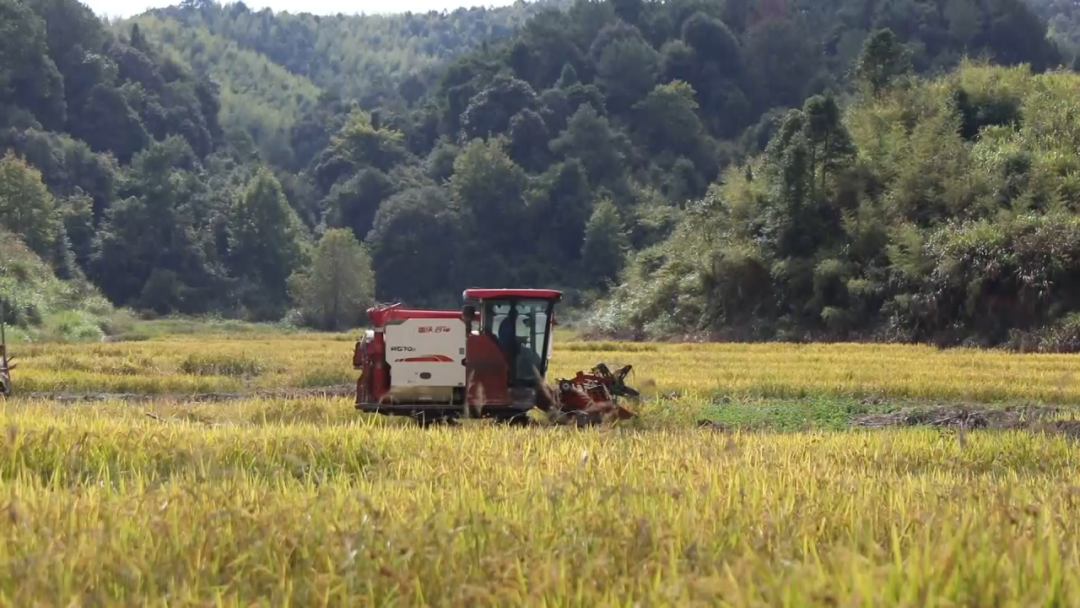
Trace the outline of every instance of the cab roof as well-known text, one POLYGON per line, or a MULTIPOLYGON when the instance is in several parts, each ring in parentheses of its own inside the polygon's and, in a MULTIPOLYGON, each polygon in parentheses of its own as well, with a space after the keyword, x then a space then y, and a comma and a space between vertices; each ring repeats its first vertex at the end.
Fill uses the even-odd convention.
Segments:
POLYGON ((502 298, 532 298, 556 300, 561 300, 562 294, 560 291, 547 289, 502 289, 480 288, 472 288, 464 290, 464 299, 468 300, 471 299, 478 300, 502 298))

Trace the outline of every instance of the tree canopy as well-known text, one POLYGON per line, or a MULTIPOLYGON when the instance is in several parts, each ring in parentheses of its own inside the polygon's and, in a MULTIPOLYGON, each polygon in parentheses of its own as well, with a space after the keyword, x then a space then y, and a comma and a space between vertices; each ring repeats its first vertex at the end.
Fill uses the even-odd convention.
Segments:
MULTIPOLYGON (((1013 251, 1037 224, 1007 223, 1002 215, 1068 213, 1072 153, 1052 142, 1066 140, 1071 118, 1053 116, 1055 102, 1066 108, 1075 51, 1071 5, 1041 0, 670 0, 546 0, 498 8, 381 16, 297 15, 196 0, 107 24, 76 0, 0 0, 0 210, 0 222, 63 278, 88 279, 114 304, 157 313, 212 313, 261 319, 298 318, 324 327, 355 323, 363 316, 328 294, 313 300, 315 277, 331 277, 359 299, 454 307, 464 285, 545 285, 567 291, 569 303, 596 307, 596 327, 640 334, 731 330, 755 336, 886 334, 911 339, 953 334, 999 341, 1011 330, 1032 331, 1059 318, 1059 307, 987 320, 977 311, 955 311, 972 297, 976 308, 997 291, 952 293, 952 282, 973 277, 932 265, 935 255, 954 261, 959 240, 987 238, 992 226, 1013 251), (330 260, 355 260, 348 274, 330 260)), ((1019 294, 1016 281, 992 289, 1019 294)))
POLYGON ((1080 348, 1075 280, 1080 267, 1077 169, 1080 165, 1080 131, 1072 118, 1080 111, 1080 75, 1067 72, 1032 74, 1028 69, 965 61, 956 71, 942 77, 907 80, 882 88, 871 82, 840 112, 829 97, 813 96, 801 108, 788 111, 765 151, 731 167, 700 201, 695 202, 670 238, 637 254, 622 283, 598 309, 595 321, 602 330, 646 335, 688 330, 753 339, 878 339, 1052 350, 1080 348))

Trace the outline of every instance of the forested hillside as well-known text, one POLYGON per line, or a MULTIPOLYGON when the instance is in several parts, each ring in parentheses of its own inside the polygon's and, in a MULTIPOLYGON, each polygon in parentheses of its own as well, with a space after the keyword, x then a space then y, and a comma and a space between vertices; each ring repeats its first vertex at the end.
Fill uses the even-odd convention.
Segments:
MULTIPOLYGON (((965 199, 949 189, 978 173, 917 147, 956 142, 947 159, 976 155, 987 125, 1016 129, 1044 79, 1010 85, 1013 99, 971 84, 975 67, 953 72, 966 56, 1043 73, 1073 61, 1062 35, 1020 0, 762 0, 586 1, 393 17, 297 16, 194 1, 112 25, 99 22, 76 0, 0 0, 10 24, 0 42, 0 102, 5 106, 3 145, 39 171, 50 202, 31 223, 0 219, 63 275, 85 274, 116 305, 167 313, 209 313, 277 320, 296 307, 296 318, 327 327, 357 321, 356 312, 373 297, 418 305, 455 306, 466 285, 545 285, 565 289, 572 304, 586 306, 603 297, 596 326, 644 335, 737 328, 747 336, 862 335, 886 324, 879 301, 853 303, 861 285, 885 299, 916 292, 884 270, 911 242, 965 217, 1000 219, 989 200, 1008 209, 1026 183, 1009 172, 1005 191, 993 179, 965 199), (848 214, 863 209, 890 209, 882 224, 874 266, 856 264, 848 214), (327 317, 328 307, 310 297, 320 277, 349 286, 349 314, 327 317), (939 88, 957 82, 936 113, 882 109, 899 90, 931 106, 939 88), (730 269, 727 246, 759 258, 760 267, 730 269), (865 157, 879 147, 892 155, 871 165, 865 157), (934 137, 908 142, 919 128, 936 129, 934 137), (743 284, 724 273, 760 272, 743 284), (869 123, 861 133, 850 122, 857 114, 869 123), (947 117, 957 119, 959 132, 950 140, 947 117), (856 285, 836 296, 833 282, 856 285), (731 313, 732 299, 751 308, 731 313)), ((1039 166, 1041 149, 1012 141, 994 152, 1018 157, 1002 165, 1018 175, 1039 166)), ((922 319, 889 317, 899 336, 942 335, 922 319)), ((945 299, 928 305, 958 336, 985 331, 961 324, 945 299)), ((1040 173, 1045 192, 1067 192, 1068 168, 1040 173)))
POLYGON ((222 87, 222 126, 238 128, 251 136, 269 162, 295 169, 303 167, 311 159, 304 148, 293 150, 290 136, 293 125, 315 113, 320 95, 357 101, 362 108, 406 107, 424 94, 440 64, 453 56, 510 35, 542 6, 558 6, 560 0, 545 0, 492 9, 466 7, 448 13, 320 16, 308 14, 275 13, 269 9, 253 11, 242 2, 224 5, 207 0, 187 0, 172 7, 153 10, 115 25, 120 34, 137 24, 143 35, 162 48, 163 52, 191 65, 197 73, 209 75, 222 87))
POLYGON ((94 299, 94 290, 78 288, 88 275, 116 300, 112 282, 138 283, 134 293, 138 296, 151 272, 166 273, 172 264, 161 262, 183 245, 167 237, 191 230, 161 211, 162 233, 125 232, 126 216, 152 217, 153 207, 159 204, 189 208, 197 203, 183 196, 167 201, 159 196, 161 189, 180 185, 168 183, 172 167, 160 165, 145 173, 124 171, 125 165, 144 166, 163 146, 181 150, 191 158, 206 158, 221 142, 216 95, 212 84, 192 78, 181 65, 159 59, 140 41, 115 40, 86 6, 62 0, 0 0, 0 148, 0 223, 5 241, 18 237, 26 247, 6 242, 0 270, 7 321, 21 327, 41 326, 56 309, 82 308, 79 299, 94 299), (41 276, 40 267, 29 255, 48 262, 55 276, 70 283, 67 289, 56 288, 41 276), (114 237, 128 241, 128 250, 101 248, 114 237), (157 255, 140 260, 128 255, 138 246, 157 255), (51 296, 66 290, 70 297, 51 296))
MULTIPOLYGON (((1017 348, 1052 351, 1080 349, 1080 214, 1080 74, 1063 72, 1034 75, 1023 69, 965 63, 957 72, 930 80, 912 79, 902 70, 890 70, 886 79, 862 81, 860 94, 841 112, 831 97, 816 96, 786 114, 764 153, 728 169, 720 183, 694 205, 669 240, 638 255, 624 283, 597 312, 598 325, 609 331, 645 334, 697 330, 746 339, 874 339, 981 345, 1007 344, 1017 348)), ((863 63, 882 64, 868 53, 863 63)), ((883 49, 892 41, 883 35, 883 49)))

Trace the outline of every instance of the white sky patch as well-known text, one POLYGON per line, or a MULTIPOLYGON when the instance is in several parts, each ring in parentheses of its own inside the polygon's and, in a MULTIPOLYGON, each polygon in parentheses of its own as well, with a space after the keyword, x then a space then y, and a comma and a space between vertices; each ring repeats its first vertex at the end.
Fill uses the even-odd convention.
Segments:
MULTIPOLYGON (((514 0, 313 0, 249 0, 244 3, 254 11, 269 7, 276 13, 281 12, 300 13, 305 12, 320 15, 351 14, 378 14, 412 12, 426 13, 431 10, 444 10, 451 11, 460 7, 496 7, 511 5, 514 0)), ((111 18, 125 18, 141 13, 153 8, 160 8, 178 4, 180 0, 81 0, 100 16, 111 18)))

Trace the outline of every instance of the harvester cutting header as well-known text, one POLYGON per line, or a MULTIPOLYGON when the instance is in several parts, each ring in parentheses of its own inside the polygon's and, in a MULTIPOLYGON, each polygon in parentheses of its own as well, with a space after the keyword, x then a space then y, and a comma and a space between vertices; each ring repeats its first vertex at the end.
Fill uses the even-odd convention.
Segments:
POLYGON ((527 412, 535 408, 554 415, 558 421, 597 422, 610 417, 629 418, 635 415, 616 403, 618 396, 637 396, 637 392, 623 384, 631 365, 612 373, 602 362, 588 374, 579 371, 573 379, 559 379, 555 390, 546 384, 555 322, 554 307, 563 297, 560 291, 541 289, 468 289, 464 291, 465 304, 461 310, 431 310, 403 308, 400 304, 376 306, 366 311, 373 326, 355 345, 353 367, 362 372, 357 382, 356 409, 366 412, 412 417, 422 424, 438 420, 452 421, 460 417, 491 418, 518 423, 528 423, 527 412))

